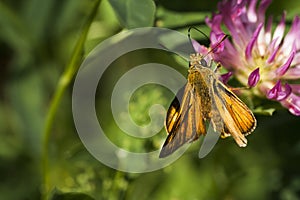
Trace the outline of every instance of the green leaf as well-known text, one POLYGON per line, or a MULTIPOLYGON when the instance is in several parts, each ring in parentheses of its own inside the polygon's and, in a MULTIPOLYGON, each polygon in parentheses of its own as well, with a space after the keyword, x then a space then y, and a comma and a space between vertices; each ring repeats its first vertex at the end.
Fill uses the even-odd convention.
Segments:
POLYGON ((121 0, 123 1, 117 0, 109 0, 109 2, 114 10, 116 14, 119 19, 119 21, 123 27, 130 29, 134 28, 141 27, 153 26, 156 7, 153 1, 154 0, 121 0))
POLYGON ((257 107, 253 112, 257 114, 269 116, 272 116, 275 110, 276 110, 275 108, 271 108, 257 107))

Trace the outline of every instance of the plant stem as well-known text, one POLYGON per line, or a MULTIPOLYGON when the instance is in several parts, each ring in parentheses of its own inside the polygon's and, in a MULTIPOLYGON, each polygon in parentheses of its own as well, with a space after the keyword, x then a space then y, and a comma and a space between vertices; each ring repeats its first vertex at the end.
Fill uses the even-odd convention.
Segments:
POLYGON ((73 78, 78 70, 82 60, 84 48, 85 43, 89 29, 97 13, 99 5, 102 0, 96 0, 95 4, 92 9, 89 16, 82 29, 82 31, 77 42, 75 46, 74 51, 68 64, 65 70, 59 79, 58 84, 53 97, 50 103, 50 107, 46 118, 45 127, 43 132, 42 141, 42 156, 41 160, 42 168, 42 199, 47 200, 49 197, 50 188, 48 170, 49 159, 48 156, 48 151, 51 133, 51 131, 56 113, 64 93, 73 78))

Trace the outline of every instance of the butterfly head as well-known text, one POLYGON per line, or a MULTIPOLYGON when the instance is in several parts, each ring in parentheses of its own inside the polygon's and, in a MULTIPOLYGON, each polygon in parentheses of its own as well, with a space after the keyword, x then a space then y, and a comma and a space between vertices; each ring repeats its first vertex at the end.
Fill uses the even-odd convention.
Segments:
POLYGON ((190 68, 199 66, 200 64, 202 67, 206 67, 208 68, 209 66, 207 62, 204 58, 204 56, 198 53, 194 54, 191 54, 190 57, 190 68))

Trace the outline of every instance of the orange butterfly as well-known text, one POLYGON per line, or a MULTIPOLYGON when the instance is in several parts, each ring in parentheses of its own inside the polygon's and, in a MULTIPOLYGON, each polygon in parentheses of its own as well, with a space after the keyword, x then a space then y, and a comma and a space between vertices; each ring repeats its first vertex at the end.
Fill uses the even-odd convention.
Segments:
POLYGON ((221 133, 222 139, 231 135, 240 147, 245 147, 247 144, 247 140, 245 136, 253 132, 256 126, 256 120, 253 114, 246 104, 241 101, 233 92, 220 81, 216 73, 211 68, 204 59, 202 55, 198 54, 191 54, 190 59, 190 66, 188 72, 188 80, 185 86, 181 88, 171 104, 167 112, 165 124, 166 130, 168 134, 167 138, 161 150, 159 157, 162 158, 171 154, 184 144, 192 142, 198 139, 200 135, 206 135, 206 127, 205 122, 210 121, 213 126, 214 131, 221 133))

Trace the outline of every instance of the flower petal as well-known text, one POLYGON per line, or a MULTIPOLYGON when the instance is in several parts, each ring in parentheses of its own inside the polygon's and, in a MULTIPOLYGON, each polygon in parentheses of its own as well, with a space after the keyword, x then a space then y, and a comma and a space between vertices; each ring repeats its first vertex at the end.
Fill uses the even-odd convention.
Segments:
POLYGON ((256 6, 257 0, 253 0, 251 1, 250 1, 248 9, 247 15, 249 22, 253 23, 257 22, 256 6))
POLYGON ((286 89, 282 90, 282 87, 280 91, 278 91, 278 95, 276 100, 279 101, 281 101, 285 99, 291 94, 292 90, 291 86, 287 83, 286 83, 284 87, 286 89))
POLYGON ((259 33, 261 30, 263 26, 263 25, 261 22, 255 31, 251 39, 246 48, 245 53, 246 59, 248 60, 252 58, 252 52, 254 45, 257 40, 259 33))
POLYGON ((271 15, 268 19, 267 23, 265 27, 265 41, 263 41, 267 44, 269 44, 271 40, 271 35, 272 25, 272 21, 273 19, 271 15))
POLYGON ((256 69, 252 72, 251 73, 248 78, 248 85, 249 87, 253 87, 257 85, 257 84, 260 79, 260 77, 259 68, 256 69))
POLYGON ((283 77, 284 79, 288 79, 293 80, 300 79, 300 66, 296 66, 292 68, 291 68, 287 71, 283 77))
POLYGON ((259 20, 260 22, 264 22, 265 18, 265 14, 266 10, 272 1, 273 0, 262 0, 259 6, 258 10, 258 14, 259 20))
POLYGON ((291 113, 296 116, 300 116, 300 97, 295 95, 296 94, 291 94, 288 98, 283 101, 281 101, 281 104, 285 107, 287 107, 290 112, 291 113))
POLYGON ((233 74, 233 72, 229 71, 231 72, 228 72, 224 74, 221 75, 219 79, 219 80, 225 84, 227 83, 230 78, 233 74))
POLYGON ((300 116, 300 105, 292 104, 291 103, 289 110, 292 114, 296 116, 300 116))
POLYGON ((288 59, 284 65, 280 67, 276 70, 276 74, 279 76, 283 76, 288 70, 294 58, 296 53, 296 48, 294 44, 293 47, 293 48, 289 58, 288 59))
POLYGON ((220 41, 224 38, 225 34, 223 32, 219 33, 216 33, 212 31, 210 35, 211 45, 211 50, 212 48, 214 53, 219 53, 223 51, 224 49, 224 41, 220 41))
POLYGON ((268 91, 266 95, 267 97, 267 98, 271 99, 275 99, 277 98, 277 94, 279 89, 280 86, 281 88, 281 84, 280 80, 278 80, 274 87, 268 91))
POLYGON ((280 43, 283 37, 285 28, 285 22, 286 12, 283 13, 283 14, 280 22, 276 28, 273 35, 273 39, 277 39, 277 44, 276 42, 275 46, 278 46, 280 43))
POLYGON ((300 95, 300 84, 293 84, 289 86, 293 87, 292 88, 292 92, 295 94, 300 95))
POLYGON ((246 2, 244 1, 230 0, 232 1, 223 1, 218 3, 218 9, 220 12, 219 16, 220 14, 222 17, 222 21, 225 25, 229 31, 233 39, 234 37, 237 44, 242 44, 243 41, 241 40, 240 36, 240 32, 244 32, 244 26, 241 20, 241 14, 243 9, 246 2))
POLYGON ((296 49, 299 49, 300 47, 300 42, 299 38, 300 32, 300 18, 297 16, 296 16, 293 21, 291 27, 289 31, 286 35, 284 39, 284 44, 283 42, 282 48, 286 50, 287 52, 291 47, 296 41, 296 49))
POLYGON ((286 83, 284 87, 284 91, 281 84, 281 82, 282 81, 278 80, 274 87, 268 91, 266 95, 267 97, 267 98, 279 101, 281 101, 285 99, 291 94, 292 90, 291 86, 290 85, 286 83))
POLYGON ((271 53, 271 54, 267 60, 267 64, 268 62, 269 64, 273 62, 275 59, 278 51, 280 47, 280 45, 278 45, 275 47, 274 48, 275 44, 276 42, 277 44, 277 39, 279 38, 277 38, 273 40, 269 46, 269 50, 271 53))
POLYGON ((196 52, 202 54, 206 54, 208 51, 207 47, 204 46, 199 44, 197 41, 192 39, 191 41, 194 49, 195 51, 196 52))
POLYGON ((217 32, 217 33, 222 32, 221 27, 222 19, 222 15, 218 14, 213 14, 212 19, 209 19, 207 16, 205 19, 206 24, 210 27, 212 31, 217 32))

